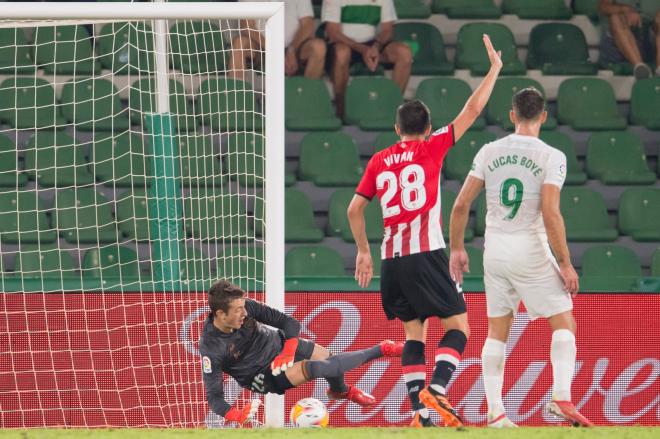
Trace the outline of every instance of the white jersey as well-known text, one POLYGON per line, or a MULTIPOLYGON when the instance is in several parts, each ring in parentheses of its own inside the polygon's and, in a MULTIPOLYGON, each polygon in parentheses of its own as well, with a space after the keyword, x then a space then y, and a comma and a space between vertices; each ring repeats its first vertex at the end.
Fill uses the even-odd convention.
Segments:
POLYGON ((486 233, 523 234, 545 235, 540 203, 541 188, 543 184, 552 184, 562 188, 566 174, 566 158, 564 153, 548 145, 536 137, 513 134, 482 146, 476 156, 469 174, 485 182, 487 206, 486 233))

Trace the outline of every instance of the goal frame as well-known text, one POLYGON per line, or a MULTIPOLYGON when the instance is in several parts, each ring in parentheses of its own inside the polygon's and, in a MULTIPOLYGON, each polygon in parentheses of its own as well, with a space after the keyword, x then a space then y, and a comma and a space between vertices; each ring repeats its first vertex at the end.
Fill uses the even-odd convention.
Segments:
MULTIPOLYGON (((123 3, 109 2, 87 3, 52 2, 45 3, 13 2, 3 4, 3 20, 83 21, 115 21, 154 20, 156 62, 157 110, 159 114, 169 114, 167 46, 167 20, 186 19, 198 20, 211 19, 257 19, 266 20, 265 33, 265 76, 264 85, 268 95, 265 107, 265 223, 266 227, 265 242, 265 303, 284 312, 284 208, 284 175, 285 155, 282 148, 284 138, 284 2, 218 3, 166 3, 157 0, 152 3, 123 3)), ((280 395, 270 394, 265 396, 265 424, 270 427, 282 427, 284 423, 284 398, 280 395)))

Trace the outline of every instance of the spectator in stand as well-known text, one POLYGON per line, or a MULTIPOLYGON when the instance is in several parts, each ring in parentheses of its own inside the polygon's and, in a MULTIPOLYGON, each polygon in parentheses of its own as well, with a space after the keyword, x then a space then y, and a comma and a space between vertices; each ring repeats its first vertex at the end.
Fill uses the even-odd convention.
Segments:
POLYGON ((599 0, 599 12, 602 16, 601 25, 603 30, 600 49, 602 61, 606 63, 619 63, 627 61, 634 65, 634 76, 638 79, 648 78, 653 74, 646 62, 656 62, 655 76, 660 76, 660 0, 599 0))
POLYGON ((326 26, 325 30, 332 58, 331 75, 334 86, 336 109, 339 117, 343 117, 344 105, 344 97, 349 77, 349 69, 351 62, 362 60, 369 70, 375 72, 380 63, 394 64, 393 79, 404 93, 410 76, 412 64, 412 52, 406 44, 392 41, 394 24, 397 19, 393 0, 324 0, 322 7, 322 21, 326 26))

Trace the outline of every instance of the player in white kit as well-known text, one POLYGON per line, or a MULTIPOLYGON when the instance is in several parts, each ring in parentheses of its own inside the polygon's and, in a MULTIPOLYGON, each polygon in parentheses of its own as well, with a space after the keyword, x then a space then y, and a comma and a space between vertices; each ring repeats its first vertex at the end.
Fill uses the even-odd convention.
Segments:
POLYGON ((542 317, 547 319, 553 331, 550 356, 553 369, 553 397, 546 410, 568 420, 575 425, 590 426, 590 421, 580 414, 572 404, 570 392, 576 357, 575 324, 572 314, 572 298, 578 291, 578 276, 571 264, 560 207, 560 190, 566 177, 566 157, 562 152, 542 142, 538 137, 541 126, 547 118, 543 96, 533 87, 518 92, 514 97, 510 117, 515 126, 515 133, 483 146, 475 157, 472 168, 452 210, 450 225, 450 275, 461 284, 463 273, 468 271, 468 258, 463 245, 464 232, 471 204, 485 186, 487 207, 484 260, 484 272, 489 330, 482 352, 482 367, 488 406, 488 425, 497 428, 516 427, 507 417, 502 400, 502 391, 506 343, 513 318, 522 299, 531 319, 542 317))

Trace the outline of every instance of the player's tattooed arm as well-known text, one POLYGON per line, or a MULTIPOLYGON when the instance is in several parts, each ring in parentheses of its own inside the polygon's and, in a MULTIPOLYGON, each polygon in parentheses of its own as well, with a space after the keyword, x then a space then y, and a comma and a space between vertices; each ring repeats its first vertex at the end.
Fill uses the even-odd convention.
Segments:
POLYGON ((453 206, 450 219, 450 263, 449 261, 450 274, 454 282, 462 284, 464 272, 469 272, 469 260, 464 247, 464 231, 468 221, 470 208, 473 202, 484 187, 484 181, 471 175, 470 175, 463 186, 453 206))

